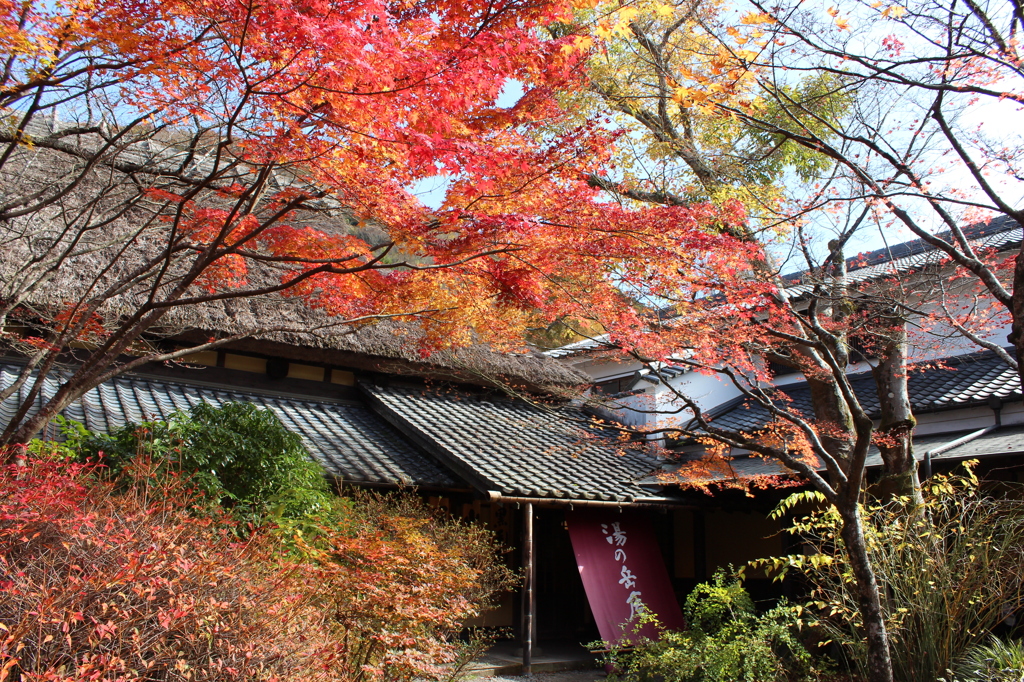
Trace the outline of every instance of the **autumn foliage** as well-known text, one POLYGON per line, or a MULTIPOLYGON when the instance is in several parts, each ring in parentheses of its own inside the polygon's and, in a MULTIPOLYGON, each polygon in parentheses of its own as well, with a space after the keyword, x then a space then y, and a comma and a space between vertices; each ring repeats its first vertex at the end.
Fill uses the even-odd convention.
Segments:
POLYGON ((414 503, 373 502, 373 518, 355 513, 346 529, 326 529, 315 549, 285 555, 278 536, 266 529, 248 533, 244 541, 230 519, 216 511, 198 515, 195 496, 180 479, 153 476, 155 469, 143 463, 129 471, 129 484, 100 481, 97 467, 35 459, 22 466, 7 467, 0 481, 0 679, 7 681, 164 680, 328 680, 437 678, 458 653, 453 639, 463 619, 475 615, 492 590, 502 587, 509 577, 493 565, 492 541, 460 525, 436 520, 414 503))
POLYGON ((493 605, 493 599, 513 586, 515 576, 497 560, 497 546, 490 531, 451 520, 441 520, 413 496, 391 497, 362 492, 354 497, 357 512, 349 532, 324 534, 316 546, 306 545, 308 568, 304 573, 305 589, 317 595, 317 608, 328 613, 332 623, 332 650, 322 661, 338 679, 446 679, 459 649, 451 638, 462 629, 463 622, 493 605))
POLYGON ((714 252, 733 253, 714 233, 745 219, 739 203, 627 209, 586 181, 607 156, 616 133, 594 121, 573 120, 554 94, 580 80, 586 55, 573 35, 551 37, 536 27, 567 22, 577 8, 568 0, 370 2, 337 0, 266 3, 103 0, 91 2, 0 4, 0 41, 8 61, 0 79, 0 183, 9 201, 0 202, 0 222, 11 245, 0 265, 0 321, 25 330, 0 336, 5 348, 29 359, 16 387, 0 389, 0 399, 27 388, 0 441, 24 444, 64 407, 97 383, 150 362, 166 362, 243 339, 284 334, 338 335, 352 326, 391 317, 416 326, 423 355, 440 347, 484 342, 519 347, 523 329, 598 308, 621 326, 638 326, 628 289, 652 274, 633 270, 632 261, 681 270, 714 252), (77 370, 34 415, 30 408, 63 348, 76 347, 77 370), (417 181, 444 177, 449 185, 441 205, 428 209, 410 191, 417 181), (218 332, 181 349, 161 346, 153 340, 197 329, 218 332), (510 82, 525 90, 514 106, 498 106, 498 96, 510 82), (255 300, 260 314, 240 316, 236 300, 255 300))

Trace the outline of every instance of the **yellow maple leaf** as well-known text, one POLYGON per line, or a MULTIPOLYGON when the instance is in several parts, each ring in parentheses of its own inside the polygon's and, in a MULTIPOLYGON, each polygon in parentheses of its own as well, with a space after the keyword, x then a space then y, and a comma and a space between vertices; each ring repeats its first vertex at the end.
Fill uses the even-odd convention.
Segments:
POLYGON ((620 22, 627 24, 635 19, 639 12, 639 10, 634 7, 627 7, 619 10, 619 16, 620 22))
POLYGON ((612 32, 621 36, 627 36, 631 34, 631 30, 627 22, 617 22, 612 28, 612 32))
POLYGON ((575 53, 586 52, 593 46, 593 39, 588 36, 574 36, 571 43, 561 46, 560 50, 563 54, 567 55, 575 53))
POLYGON ((574 36, 573 43, 574 47, 580 51, 585 51, 591 49, 593 46, 594 42, 592 38, 588 36, 574 36))
POLYGON ((659 4, 655 6, 655 11, 658 16, 665 17, 671 16, 675 13, 675 9, 672 5, 666 4, 659 4))
POLYGON ((751 25, 770 23, 776 23, 776 20, 771 16, 762 12, 752 12, 741 17, 740 24, 751 25))

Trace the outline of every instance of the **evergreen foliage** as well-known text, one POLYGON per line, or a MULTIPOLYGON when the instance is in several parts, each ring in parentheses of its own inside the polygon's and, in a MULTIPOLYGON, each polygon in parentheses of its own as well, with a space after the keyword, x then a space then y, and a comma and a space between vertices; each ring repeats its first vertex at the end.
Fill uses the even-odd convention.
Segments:
POLYGON ((968 652, 959 666, 955 682, 1024 682, 1024 644, 1020 641, 1006 641, 993 637, 989 643, 976 645, 968 652))
POLYGON ((759 615, 749 595, 738 580, 728 580, 723 572, 718 571, 711 582, 698 585, 687 598, 684 610, 690 629, 680 632, 666 632, 659 641, 648 642, 639 647, 630 661, 628 673, 631 678, 643 681, 660 680, 667 682, 773 682, 810 679, 814 671, 810 655, 795 635, 800 623, 797 607, 782 604, 759 615))
POLYGON ((140 456, 154 460, 168 469, 187 474, 196 486, 244 518, 257 519, 269 514, 284 518, 295 519, 326 513, 335 503, 320 466, 313 461, 298 435, 290 432, 273 412, 260 409, 249 403, 226 403, 219 407, 203 402, 186 411, 175 412, 167 419, 126 425, 107 434, 87 430, 80 424, 64 420, 65 449, 81 458, 102 461, 114 475, 120 473, 128 463, 140 456))

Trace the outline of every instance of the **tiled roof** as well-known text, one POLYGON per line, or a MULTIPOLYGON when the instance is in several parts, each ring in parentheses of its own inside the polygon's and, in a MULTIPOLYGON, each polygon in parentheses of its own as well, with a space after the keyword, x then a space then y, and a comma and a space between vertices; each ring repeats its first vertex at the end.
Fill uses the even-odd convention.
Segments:
POLYGON ((515 496, 621 501, 649 496, 637 483, 660 465, 655 458, 634 450, 618 448, 594 432, 564 417, 587 418, 580 412, 553 413, 522 401, 410 386, 363 384, 363 388, 378 411, 407 436, 480 489, 515 496))
MULTIPOLYGON (((960 460, 993 456, 1024 454, 1024 427, 1018 426, 1001 428, 977 438, 969 442, 935 456, 934 461, 947 460, 960 460)), ((969 433, 969 431, 953 434, 943 434, 942 443, 950 442, 969 433)), ((943 443, 930 444, 926 449, 937 447, 943 443)), ((914 439, 916 449, 918 446, 918 439, 914 439)), ((920 450, 919 457, 923 454, 924 450, 920 450)))
MULTIPOLYGON (((847 259, 847 266, 849 270, 870 266, 919 254, 933 250, 934 246, 921 239, 916 239, 888 247, 860 254, 847 259)), ((986 223, 976 223, 963 229, 965 236, 970 240, 983 238, 1003 233, 1004 238, 1009 231, 1020 228, 1013 219, 1008 216, 999 216, 986 223)), ((940 238, 948 241, 952 239, 952 234, 947 231, 938 234, 940 238)), ((992 246, 1001 246, 1001 241, 985 242, 992 246)))
POLYGON ((657 385, 663 380, 669 380, 688 373, 691 371, 689 367, 663 364, 655 369, 646 369, 641 371, 641 379, 657 385))
MULTIPOLYGON (((847 259, 848 279, 851 284, 868 281, 914 270, 942 262, 948 256, 921 239, 918 239, 861 254, 847 259)), ((1001 251, 1021 245, 1022 229, 1012 218, 1002 216, 985 223, 979 223, 964 228, 965 236, 974 242, 974 249, 995 249, 1001 251)), ((786 290, 790 296, 799 297, 813 290, 813 283, 795 283, 786 290)), ((805 271, 782 276, 784 280, 798 282, 809 274, 805 271)), ((937 235, 948 241, 952 236, 947 232, 937 235)))
POLYGON ((616 347, 609 343, 609 336, 606 334, 590 339, 586 339, 553 349, 544 351, 544 355, 554 358, 568 357, 585 352, 607 348, 612 349, 616 347))
MULTIPOLYGON (((1024 455, 1024 426, 1010 426, 997 429, 949 450, 931 456, 933 462, 953 462, 997 456, 1024 455)), ((734 479, 747 479, 761 476, 792 474, 779 461, 754 456, 740 455, 729 461, 734 479)), ((962 431, 953 433, 933 434, 913 437, 914 457, 920 462, 924 460, 925 453, 969 435, 973 431, 962 431)), ((882 461, 877 447, 872 445, 865 463, 868 469, 882 467, 882 461)), ((730 478, 721 473, 713 476, 714 480, 720 481, 730 478)), ((658 484, 653 478, 648 482, 658 484)), ((698 456, 691 456, 686 459, 694 459, 698 456)), ((675 464, 667 469, 675 469, 675 464)))
MULTIPOLYGON (((934 367, 910 372, 908 379, 912 408, 917 413, 982 403, 991 397, 1007 398, 1020 395, 1019 376, 992 352, 986 352, 950 358, 943 367, 934 367)), ((715 426, 727 429, 751 431, 761 428, 771 420, 767 410, 742 397, 708 412, 715 426)), ((813 416, 810 392, 805 382, 780 387, 774 391, 780 404, 784 404, 806 416, 813 416)), ((879 404, 875 382, 870 372, 849 376, 852 386, 863 407, 874 417, 879 416, 879 404)))
MULTIPOLYGON (((947 256, 923 240, 917 239, 847 258, 848 279, 851 285, 910 271, 942 262, 947 256)), ((1019 246, 1024 233, 1016 221, 1007 216, 1000 216, 987 223, 978 223, 964 228, 965 236, 973 240, 975 249, 995 249, 1000 251, 1019 246)), ((608 342, 608 335, 592 338, 544 352, 550 357, 561 358, 603 348, 614 348, 608 342)), ((785 289, 792 298, 798 298, 812 292, 814 282, 802 281, 808 277, 808 270, 782 275, 783 280, 793 283, 785 289)), ((673 312, 671 307, 660 311, 660 315, 671 317, 673 312)), ((950 233, 944 232, 937 236, 947 240, 951 238, 950 233)))
MULTIPOLYGON (((337 401, 304 399, 283 394, 244 391, 228 388, 170 381, 142 376, 126 375, 114 379, 88 392, 64 411, 65 416, 83 423, 90 429, 106 432, 132 422, 165 418, 174 411, 186 409, 202 401, 217 405, 232 401, 251 402, 262 408, 272 409, 287 427, 300 435, 310 452, 330 474, 351 482, 404 484, 437 487, 464 487, 448 472, 429 457, 419 452, 384 421, 366 407, 337 401)), ((19 368, 11 365, 0 365, 0 386, 11 386, 19 368)), ((14 414, 16 400, 13 396, 0 404, 0 423, 6 424, 14 414)), ((52 375, 45 381, 44 398, 56 393, 60 377, 52 375)), ((23 397, 27 390, 24 386, 21 392, 23 397)))

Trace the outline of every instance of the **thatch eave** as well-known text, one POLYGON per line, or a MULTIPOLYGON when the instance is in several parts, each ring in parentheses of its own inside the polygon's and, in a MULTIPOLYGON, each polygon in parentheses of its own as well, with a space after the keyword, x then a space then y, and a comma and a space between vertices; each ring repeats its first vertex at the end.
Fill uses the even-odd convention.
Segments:
MULTIPOLYGON (((410 343, 406 335, 394 332, 401 326, 396 323, 383 322, 375 325, 367 325, 353 332, 332 334, 256 333, 251 337, 232 342, 224 349, 285 359, 294 362, 350 368, 354 370, 384 374, 415 377, 436 381, 449 381, 487 387, 509 387, 530 392, 572 397, 579 393, 581 387, 589 383, 589 378, 576 369, 535 352, 519 353, 498 352, 483 344, 460 348, 438 350, 422 358, 415 343, 410 343)), ((204 342, 220 334, 221 330, 192 329, 167 339, 185 344, 204 342)))
MULTIPOLYGON (((194 200, 203 207, 235 208, 238 200, 215 190, 225 183, 248 181, 251 169, 245 164, 230 166, 216 181, 203 179, 213 171, 213 158, 195 155, 214 143, 201 134, 194 150, 187 137, 169 138, 170 132, 151 133, 141 128, 119 146, 104 149, 98 133, 54 135, 71 124, 38 120, 28 133, 36 144, 20 146, 0 170, 0 193, 9 198, 41 196, 33 210, 19 216, 16 211, 0 222, 0 300, 13 302, 7 321, 25 321, 41 329, 54 324, 46 316, 93 297, 102 298, 95 317, 110 331, 148 305, 166 305, 165 314, 143 333, 152 340, 186 340, 205 344, 211 337, 244 336, 233 347, 253 353, 396 374, 417 375, 491 386, 497 383, 521 387, 532 391, 562 392, 589 380, 574 369, 538 353, 501 353, 482 345, 438 351, 423 358, 419 349, 425 346, 416 323, 390 320, 354 325, 332 316, 314 302, 285 292, 249 296, 249 291, 269 291, 301 270, 301 266, 251 258, 246 263, 244 292, 225 287, 217 292, 229 296, 181 306, 174 291, 193 264, 189 236, 173 228, 174 202, 154 196, 134 175, 136 169, 147 169, 147 183, 157 176, 157 186, 174 197, 199 188, 194 200)), ((339 197, 325 197, 298 208, 285 221, 273 223, 279 209, 272 203, 247 207, 259 219, 271 224, 305 225, 327 235, 362 241, 370 249, 387 241, 387 225, 358 219, 339 197)), ((307 187, 301 168, 275 169, 271 190, 306 189, 315 197, 318 187, 307 187)), ((214 292, 198 282, 183 295, 200 299, 214 292)), ((414 261, 424 255, 403 254, 414 261)))

